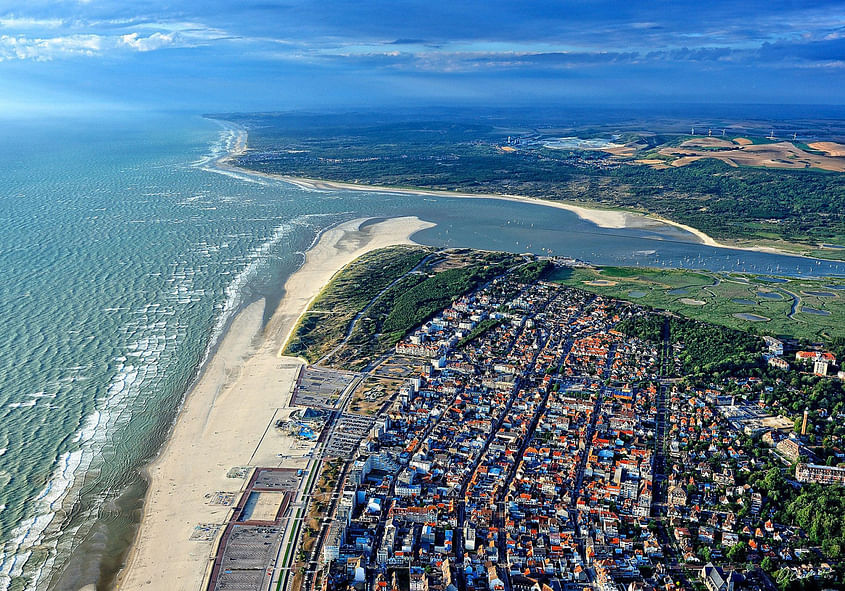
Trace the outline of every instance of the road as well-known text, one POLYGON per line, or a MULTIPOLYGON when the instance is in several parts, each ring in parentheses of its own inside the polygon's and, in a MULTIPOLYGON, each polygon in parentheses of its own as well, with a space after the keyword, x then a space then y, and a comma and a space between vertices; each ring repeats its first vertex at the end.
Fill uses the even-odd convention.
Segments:
POLYGON ((674 539, 669 536, 666 526, 665 519, 668 488, 666 471, 667 461, 667 439, 668 435, 667 408, 668 388, 673 382, 671 377, 674 372, 674 357, 672 349, 671 326, 669 317, 664 317, 659 354, 657 406, 655 425, 655 444, 653 462, 653 483, 651 514, 658 527, 656 532, 657 538, 665 554, 663 563, 676 582, 682 583, 682 588, 688 588, 689 583, 683 564, 679 560, 681 552, 674 539))
MULTIPOLYGON (((313 490, 316 485, 323 463, 326 445, 334 432, 337 420, 343 413, 348 405, 352 393, 359 380, 353 380, 343 393, 340 407, 330 412, 328 419, 311 453, 311 457, 305 469, 306 473, 304 486, 298 491, 298 495, 290 509, 290 515, 283 542, 279 550, 269 588, 270 591, 287 591, 292 578, 291 569, 302 541, 301 536, 302 525, 305 520, 312 497, 313 490)), ((344 464, 343 475, 348 467, 344 464)), ((343 480, 339 476, 338 483, 343 480)))
POLYGON ((343 465, 334 488, 331 492, 330 500, 325 512, 324 516, 320 521, 320 527, 306 567, 302 587, 304 589, 314 589, 321 558, 322 549, 334 518, 340 496, 342 492, 351 463, 346 461, 343 465))
MULTIPOLYGON (((463 533, 466 516, 465 497, 469 481, 483 459, 506 417, 508 416, 520 390, 522 384, 526 377, 530 376, 537 358, 545 345, 549 335, 546 335, 545 339, 540 343, 532 357, 531 361, 515 382, 506 406, 498 417, 476 458, 471 469, 463 480, 458 497, 458 521, 454 537, 454 541, 458 578, 458 591, 466 591, 466 581, 463 569, 464 542, 463 533)), ((520 325, 509 343, 504 358, 509 355, 518 341, 525 327, 527 320, 544 311, 555 294, 546 299, 541 306, 538 306, 535 312, 522 318, 520 325)), ((500 533, 499 546, 500 560, 505 556, 502 550, 502 524, 498 524, 500 533)), ((505 591, 510 591, 510 584, 509 577, 506 573, 502 579, 505 584, 505 591)), ((499 515, 497 510, 494 522, 499 515)))
MULTIPOLYGON (((585 447, 581 455, 578 465, 571 495, 571 506, 576 508, 578 496, 581 491, 586 463, 589 457, 598 417, 600 413, 606 389, 603 385, 598 391, 589 422, 585 435, 585 447)), ((586 549, 585 542, 586 532, 581 531, 581 512, 576 510, 576 516, 574 523, 575 537, 579 553, 586 564, 586 549)), ((607 379, 610 373, 617 349, 615 342, 608 351, 606 362, 602 372, 602 380, 607 379)), ((585 569, 591 584, 594 577, 592 569, 585 569)))
POLYGON ((321 462, 312 458, 306 467, 305 486, 298 491, 296 500, 289 509, 290 513, 288 519, 283 540, 278 553, 268 589, 277 591, 286 590, 291 579, 291 571, 296 555, 304 517, 307 513, 307 506, 317 479, 321 462))
POLYGON ((658 374, 659 382, 656 405, 655 434, 655 443, 653 465, 652 516, 661 520, 665 504, 666 496, 665 475, 666 439, 668 430, 666 405, 668 385, 664 382, 671 374, 673 366, 669 317, 664 319, 662 331, 662 340, 660 345, 658 374))

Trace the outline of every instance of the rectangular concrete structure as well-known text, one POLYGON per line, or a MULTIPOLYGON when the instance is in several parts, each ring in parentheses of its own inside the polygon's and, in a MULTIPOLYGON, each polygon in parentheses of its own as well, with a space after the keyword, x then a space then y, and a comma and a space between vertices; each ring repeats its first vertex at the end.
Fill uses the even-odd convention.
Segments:
POLYGON ((297 470, 286 468, 258 468, 252 474, 246 488, 233 509, 231 517, 222 534, 206 587, 207 591, 254 590, 266 587, 272 575, 274 561, 279 551, 286 528, 286 514, 299 486, 301 480, 297 470))

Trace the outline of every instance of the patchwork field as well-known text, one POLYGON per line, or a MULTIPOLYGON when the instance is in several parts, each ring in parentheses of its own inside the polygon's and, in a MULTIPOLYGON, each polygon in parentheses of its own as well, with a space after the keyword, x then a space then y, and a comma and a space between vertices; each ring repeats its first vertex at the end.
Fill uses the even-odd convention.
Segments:
POLYGON ((812 168, 840 172, 845 171, 845 158, 841 158, 845 153, 845 146, 828 142, 814 144, 806 147, 811 151, 805 150, 789 141, 774 141, 770 143, 754 143, 746 138, 738 138, 734 140, 706 136, 687 140, 676 146, 667 146, 659 149, 658 154, 668 158, 672 166, 684 166, 701 159, 710 158, 721 160, 731 166, 746 166, 787 169, 807 169, 812 168))
POLYGON ((810 148, 824 152, 829 156, 836 157, 845 157, 845 145, 833 142, 816 142, 808 144, 810 148))
POLYGON ((814 280, 694 271, 615 267, 558 270, 551 280, 593 292, 675 312, 684 316, 756 333, 816 340, 845 336, 845 278, 814 280))

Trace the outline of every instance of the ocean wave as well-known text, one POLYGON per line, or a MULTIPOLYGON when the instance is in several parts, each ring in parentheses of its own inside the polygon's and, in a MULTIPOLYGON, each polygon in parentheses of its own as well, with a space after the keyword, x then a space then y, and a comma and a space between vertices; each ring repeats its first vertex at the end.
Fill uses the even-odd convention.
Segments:
POLYGON ((224 298, 221 309, 218 315, 211 333, 211 337, 202 359, 200 366, 204 366, 217 345, 225 330, 235 313, 243 303, 243 296, 244 288, 257 273, 272 249, 296 227, 306 224, 308 216, 302 216, 275 228, 270 238, 252 250, 246 257, 248 262, 244 268, 234 276, 224 290, 224 298))
MULTIPOLYGON (((179 334, 176 325, 157 320, 138 323, 124 327, 124 332, 132 337, 123 354, 113 358, 116 363, 113 375, 104 394, 97 399, 95 407, 84 419, 80 427, 71 438, 72 449, 60 455, 50 479, 32 502, 32 515, 20 523, 11 533, 8 540, 0 548, 0 591, 6 591, 15 577, 26 576, 30 581, 29 589, 39 589, 44 577, 49 576, 63 535, 73 533, 61 530, 64 524, 56 517, 60 512, 65 516, 78 498, 82 478, 102 456, 104 446, 110 442, 118 428, 130 420, 134 406, 132 402, 140 396, 144 388, 152 386, 151 380, 158 380, 158 365, 167 352, 167 342, 175 348, 179 343, 167 337, 179 334), (43 558, 43 549, 48 555, 36 564, 28 565, 36 547, 43 558)), ((34 406, 40 398, 56 396, 42 391, 30 394, 30 401, 8 404, 13 408, 34 406)), ((145 319, 150 311, 167 309, 146 304, 139 310, 145 319)))
POLYGON ((208 152, 200 158, 192 162, 191 167, 236 179, 244 182, 266 186, 271 185, 267 180, 257 176, 222 168, 216 165, 222 158, 236 154, 246 149, 248 136, 247 130, 241 126, 229 122, 213 119, 221 128, 217 138, 211 145, 208 152))
POLYGON ((8 591, 13 578, 22 576, 34 548, 44 549, 44 533, 53 521, 67 493, 74 481, 76 472, 83 462, 83 452, 79 451, 69 452, 62 455, 51 478, 33 502, 38 508, 35 515, 21 522, 11 533, 10 538, 0 549, 0 590, 8 591))
POLYGON ((16 402, 7 404, 7 407, 12 409, 19 408, 28 408, 33 407, 37 404, 37 400, 33 399, 25 402, 16 402))
POLYGON ((245 128, 232 123, 216 119, 212 119, 221 129, 216 140, 211 143, 209 147, 208 152, 198 159, 192 162, 191 166, 198 168, 202 168, 244 146, 246 141, 247 133, 245 128))
POLYGON ((206 165, 202 168, 204 171, 211 172, 232 178, 242 181, 269 187, 269 182, 263 179, 247 174, 206 165))
MULTIPOLYGON (((243 304, 244 288, 258 273, 269 258, 272 251, 294 228, 312 225, 310 220, 328 217, 335 217, 349 212, 344 212, 340 214, 304 214, 276 227, 269 238, 249 252, 246 257, 247 263, 245 267, 235 274, 224 290, 224 299, 214 324, 209 341, 203 354, 199 367, 204 367, 223 335, 226 328, 243 304)), ((315 235, 307 250, 314 246, 325 229, 315 235)), ((224 271, 223 275, 231 273, 224 271)))
MULTIPOLYGON (((184 341, 185 329, 176 322, 167 320, 177 307, 189 305, 205 295, 206 290, 196 288, 194 270, 182 261, 172 266, 165 284, 169 286, 163 295, 167 302, 149 302, 131 312, 136 319, 120 329, 129 340, 112 359, 115 370, 107 388, 71 439, 72 450, 61 455, 48 482, 32 503, 33 513, 10 533, 9 539, 0 549, 0 591, 6 591, 14 578, 24 575, 31 580, 30 589, 39 589, 51 572, 50 566, 57 560, 57 550, 70 533, 59 520, 57 514, 67 515, 68 509, 76 502, 83 477, 101 459, 104 446, 108 444, 119 427, 131 419, 133 410, 144 410, 134 403, 162 374, 159 368, 165 357, 184 341), (27 566, 35 548, 47 551, 47 557, 27 566)), ((218 305, 209 341, 202 356, 201 366, 206 363, 231 320, 244 303, 245 286, 259 274, 277 246, 297 228, 311 225, 311 219, 325 214, 299 216, 274 228, 268 238, 238 259, 245 262, 231 277, 223 291, 222 302, 218 305)), ((9 404, 14 407, 34 406, 40 397, 50 397, 46 392, 35 392, 27 402, 9 404)))
MULTIPOLYGON (((35 380, 3 405, 18 409, 6 412, 31 423, 64 420, 55 430, 58 440, 40 460, 49 479, 34 489, 21 490, 25 497, 14 497, 16 512, 19 498, 25 502, 24 514, 6 529, 0 545, 0 591, 8 590, 15 577, 14 588, 43 589, 96 521, 99 509, 124 491, 127 467, 133 470, 167 427, 160 418, 149 418, 148 401, 169 412, 183 402, 178 399, 197 363, 206 364, 229 323, 246 302, 248 285, 276 266, 275 258, 289 241, 299 246, 303 234, 311 236, 330 222, 349 216, 350 211, 294 216, 282 211, 277 215, 260 207, 246 206, 237 183, 198 174, 170 165, 169 169, 203 181, 203 188, 185 191, 183 195, 209 198, 188 201, 193 208, 215 202, 224 213, 196 219, 209 220, 208 233, 160 230, 164 224, 184 223, 195 227, 193 218, 175 216, 158 209, 126 210, 124 220, 143 219, 151 230, 130 230, 173 239, 170 250, 151 251, 135 258, 138 242, 130 249, 115 252, 130 274, 126 283, 116 270, 90 285, 99 291, 110 281, 122 287, 98 298, 86 325, 75 323, 64 334, 81 335, 51 349, 61 353, 72 352, 67 361, 43 360, 42 367, 51 370, 46 380, 35 380), (127 443, 143 450, 137 457, 117 456, 127 443), (231 194, 239 195, 234 204, 223 204, 231 194), (137 434, 147 437, 141 445, 137 434)), ((196 164, 218 173, 210 164, 234 147, 244 131, 224 128, 207 155, 196 164)), ((41 349, 48 349, 41 333, 27 332, 41 349)), ((16 450, 19 443, 0 440, 0 444, 16 450)), ((179 192, 166 194, 178 204, 179 192)))

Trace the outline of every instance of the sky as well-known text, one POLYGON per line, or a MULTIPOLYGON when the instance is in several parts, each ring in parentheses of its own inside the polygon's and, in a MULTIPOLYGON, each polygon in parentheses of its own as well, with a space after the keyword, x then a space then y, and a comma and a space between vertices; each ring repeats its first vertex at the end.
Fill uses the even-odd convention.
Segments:
POLYGON ((0 0, 0 108, 5 114, 113 109, 186 109, 201 112, 464 104, 515 105, 545 104, 710 103, 845 104, 845 1, 717 0, 699 1, 506 0, 462 1, 310 0, 147 0, 0 0))

